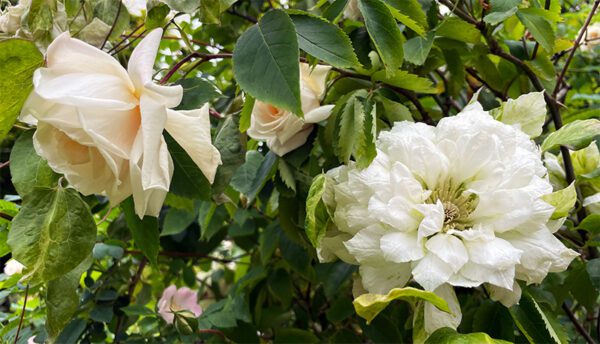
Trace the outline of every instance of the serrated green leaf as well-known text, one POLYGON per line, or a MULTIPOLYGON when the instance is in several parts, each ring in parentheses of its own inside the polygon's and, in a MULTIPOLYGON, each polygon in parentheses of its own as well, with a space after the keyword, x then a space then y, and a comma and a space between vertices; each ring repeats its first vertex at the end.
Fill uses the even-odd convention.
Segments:
POLYGON ((389 303, 395 300, 414 301, 422 300, 430 303, 440 310, 446 312, 450 313, 451 311, 446 301, 432 292, 422 290, 410 287, 406 287, 404 288, 395 288, 390 290, 386 295, 380 294, 373 294, 369 293, 361 295, 353 301, 356 313, 363 318, 369 323, 384 309, 388 306, 389 303))
POLYGON ((481 35, 479 30, 473 25, 457 17, 448 17, 443 21, 442 21, 435 31, 437 36, 440 36, 449 38, 467 43, 475 44, 479 42, 481 35))
POLYGON ((402 65, 403 59, 403 51, 402 47, 404 39, 389 8, 384 3, 379 0, 359 0, 359 8, 364 17, 367 30, 376 47, 387 70, 394 72, 402 65))
POLYGON ((376 125, 377 120, 376 113, 376 105, 374 102, 372 96, 362 100, 362 104, 364 111, 364 117, 363 130, 360 132, 358 137, 355 156, 358 168, 364 168, 370 165, 377 154, 375 143, 377 134, 376 125))
POLYGON ((355 151, 357 146, 359 137, 363 131, 364 125, 364 108, 362 103, 359 98, 366 99, 368 95, 366 90, 362 89, 354 92, 348 96, 341 99, 336 106, 338 110, 335 120, 335 124, 337 130, 334 150, 341 162, 348 162, 350 158, 355 151))
POLYGON ((279 159, 278 165, 279 175, 282 180, 286 186, 295 192, 296 190, 296 180, 291 166, 282 159, 279 159))
POLYGON ((530 343, 555 343, 562 344, 556 331, 552 326, 547 316, 535 300, 529 294, 524 294, 520 300, 519 304, 510 308, 510 312, 517 326, 530 343))
POLYGON ((248 205, 252 202, 258 193, 262 188, 268 179, 270 179, 275 171, 275 163, 278 158, 273 152, 269 152, 264 158, 258 151, 249 151, 246 155, 246 161, 236 172, 231 181, 231 186, 238 191, 243 194, 248 198, 248 205))
POLYGON ((321 18, 307 14, 300 14, 294 11, 290 16, 295 26, 298 39, 299 48, 313 56, 327 63, 340 68, 349 68, 359 65, 358 59, 353 49, 349 38, 339 27, 328 22, 321 18))
POLYGON ((152 264, 156 266, 160 245, 159 238, 158 221, 156 217, 146 216, 142 219, 139 218, 135 212, 134 203, 132 197, 130 197, 121 203, 121 204, 127 225, 132 234, 135 245, 139 248, 152 264))
POLYGON ((314 247, 319 247, 321 238, 325 235, 328 223, 330 219, 325 206, 322 201, 322 197, 326 190, 327 186, 327 176, 324 174, 320 174, 314 178, 309 190, 306 202, 306 212, 305 231, 308 238, 314 247))
POLYGON ((540 198, 547 203, 555 207, 554 213, 552 214, 551 219, 557 219, 561 218, 566 217, 573 208, 577 199, 577 195, 574 183, 571 183, 569 186, 561 190, 559 190, 550 194, 544 195, 540 198))
POLYGON ((586 120, 576 120, 568 124, 547 136, 541 146, 542 151, 546 151, 560 145, 563 145, 567 147, 571 150, 578 150, 587 147, 596 137, 600 136, 600 120, 596 119, 588 119, 586 120))
POLYGON ((510 17, 516 13, 520 4, 521 4, 522 0, 491 0, 490 2, 491 8, 488 14, 483 18, 484 22, 492 25, 496 25, 502 22, 510 17))
POLYGON ((437 93, 437 90, 435 89, 431 80, 415 75, 403 70, 400 70, 392 75, 388 75, 385 71, 381 71, 375 72, 372 76, 373 81, 380 81, 390 85, 402 88, 407 90, 411 90, 420 93, 437 93))
POLYGON ((425 29, 429 27, 428 26, 427 19, 422 7, 418 0, 384 0, 386 4, 398 10, 399 12, 415 21, 418 25, 425 29))
POLYGON ((71 271, 62 276, 48 282, 46 293, 46 308, 47 314, 46 329, 50 338, 50 342, 53 343, 63 329, 72 319, 75 312, 79 306, 79 297, 77 292, 80 282, 81 275, 90 267, 93 261, 91 254, 71 271))
POLYGON ((18 215, 13 219, 7 242, 12 249, 13 257, 27 267, 25 279, 32 285, 50 281, 67 273, 76 267, 91 254, 96 238, 96 226, 88 206, 74 189, 58 187, 53 189, 41 188, 35 188, 23 197, 23 206, 18 215))
POLYGON ((410 17, 404 14, 394 7, 389 5, 388 4, 388 8, 392 14, 395 19, 399 22, 403 24, 410 29, 422 37, 425 33, 425 29, 418 23, 410 17))
POLYGON ((294 24, 285 12, 278 10, 273 10, 265 14, 258 23, 243 33, 236 44, 233 55, 233 69, 235 77, 242 89, 257 99, 292 112, 297 115, 302 116, 299 77, 299 54, 297 38, 294 24))
POLYGON ((553 50, 555 39, 555 33, 549 21, 544 17, 539 15, 539 13, 530 8, 520 9, 515 13, 519 19, 531 33, 535 39, 539 42, 546 52, 551 53, 553 50))
POLYGON ((32 78, 34 71, 44 63, 43 57, 33 42, 22 39, 9 39, 0 41, 0 74, 3 76, 0 79, 0 87, 3 91, 0 94, 0 135, 0 141, 2 141, 13 125, 20 112, 22 107, 32 88, 32 78))
POLYGON ((428 32, 424 37, 418 36, 410 39, 404 43, 404 48, 405 60, 409 62, 418 66, 423 65, 429 54, 433 44, 434 40, 434 32, 428 32))

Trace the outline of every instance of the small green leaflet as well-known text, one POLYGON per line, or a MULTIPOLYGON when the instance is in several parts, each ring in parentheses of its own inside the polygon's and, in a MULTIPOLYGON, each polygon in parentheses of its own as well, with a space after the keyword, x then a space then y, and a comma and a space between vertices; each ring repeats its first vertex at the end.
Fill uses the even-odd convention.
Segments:
POLYGON ((403 59, 403 51, 402 47, 404 39, 388 6, 379 0, 359 0, 359 8, 365 19, 365 23, 367 30, 377 49, 388 71, 394 72, 402 65, 403 59))

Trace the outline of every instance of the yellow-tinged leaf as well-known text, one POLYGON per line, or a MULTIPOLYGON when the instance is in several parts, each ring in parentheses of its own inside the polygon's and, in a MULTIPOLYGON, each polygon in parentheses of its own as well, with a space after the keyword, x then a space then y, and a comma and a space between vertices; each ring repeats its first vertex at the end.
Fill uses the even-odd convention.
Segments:
POLYGON ((550 194, 544 195, 541 198, 547 203, 556 208, 550 219, 558 219, 564 217, 566 217, 574 206, 577 199, 577 195, 574 183, 571 183, 569 186, 561 190, 559 190, 550 194))
POLYGON ((387 295, 379 294, 373 294, 369 293, 361 295, 354 300, 353 303, 356 313, 367 321, 367 325, 384 309, 388 306, 389 303, 395 300, 415 301, 420 300, 427 301, 439 309, 450 314, 451 311, 446 301, 432 292, 422 290, 410 287, 406 287, 404 288, 395 288, 389 291, 387 295))

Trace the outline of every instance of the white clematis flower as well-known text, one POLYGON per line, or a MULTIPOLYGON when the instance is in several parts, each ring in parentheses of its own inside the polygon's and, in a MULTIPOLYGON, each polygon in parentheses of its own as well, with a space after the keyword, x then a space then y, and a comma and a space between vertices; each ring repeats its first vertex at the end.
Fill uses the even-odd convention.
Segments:
POLYGON ((451 286, 470 287, 486 285, 493 297, 509 307, 520 299, 520 289, 515 280, 539 284, 548 273, 565 270, 577 253, 567 248, 552 234, 555 228, 549 220, 555 209, 540 197, 553 192, 538 148, 518 127, 505 124, 493 119, 476 101, 456 116, 442 119, 436 127, 410 122, 397 122, 390 132, 382 132, 377 142, 377 156, 369 167, 359 171, 354 165, 338 167, 327 174, 334 181, 333 197, 326 194, 323 201, 333 206, 336 231, 328 232, 322 241, 318 253, 321 260, 331 260, 337 257, 351 264, 358 264, 363 286, 369 293, 386 294, 392 288, 402 287, 412 278, 426 290, 435 292, 447 300, 454 314, 441 313, 432 306, 425 309, 425 328, 429 334, 442 326, 457 327, 460 322, 460 308, 451 286))
POLYGON ((171 110, 181 102, 183 91, 181 86, 160 86, 152 81, 154 62, 162 35, 162 29, 156 29, 148 34, 133 51, 126 71, 111 55, 71 37, 66 33, 60 35, 48 48, 46 59, 48 65, 35 71, 33 80, 34 89, 25 104, 21 114, 23 120, 37 122, 37 128, 34 138, 35 149, 55 171, 63 174, 70 184, 83 194, 107 194, 112 204, 117 204, 133 194, 136 214, 141 217, 145 215, 157 216, 168 191, 174 168, 163 134, 164 129, 180 144, 202 171, 211 183, 214 179, 217 166, 221 163, 219 151, 211 144, 208 104, 199 110, 185 111, 171 110))
POLYGON ((300 72, 301 102, 304 118, 299 117, 291 112, 277 108, 269 104, 256 100, 251 117, 251 124, 247 132, 249 136, 257 140, 265 140, 269 149, 279 156, 282 156, 304 144, 313 128, 313 124, 324 120, 329 117, 334 106, 330 105, 321 106, 320 99, 325 90, 326 78, 331 66, 317 65, 314 69, 305 63, 300 63, 300 72))
POLYGON ((31 5, 31 0, 21 0, 17 5, 13 6, 8 6, 3 13, 0 14, 0 32, 8 34, 13 35, 17 33, 21 26, 21 20, 24 15, 28 12, 31 5))

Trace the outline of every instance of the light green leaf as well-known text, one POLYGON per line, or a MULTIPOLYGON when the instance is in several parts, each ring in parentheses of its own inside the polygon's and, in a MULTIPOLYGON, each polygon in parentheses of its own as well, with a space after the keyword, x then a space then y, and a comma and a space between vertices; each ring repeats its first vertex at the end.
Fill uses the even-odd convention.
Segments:
POLYGON ((21 39, 8 39, 0 41, 0 73, 2 76, 0 82, 0 100, 0 141, 2 141, 13 125, 20 112, 23 105, 29 94, 32 89, 32 78, 34 70, 43 64, 44 60, 42 55, 33 42, 21 39))
POLYGON ((77 292, 80 282, 81 275, 90 267, 93 261, 91 254, 75 268, 63 276, 48 282, 46 294, 47 319, 46 326, 51 343, 55 342, 54 340, 60 334, 63 329, 72 319, 75 312, 79 306, 79 297, 77 292))
POLYGON ((439 309, 450 314, 451 311, 446 301, 432 292, 422 290, 410 287, 406 287, 404 288, 395 288, 389 291, 387 295, 379 294, 373 294, 369 293, 361 295, 353 301, 356 313, 363 318, 369 323, 384 309, 388 306, 389 303, 395 300, 414 301, 422 300, 430 303, 439 309))
POLYGON ((410 39, 404 43, 405 60, 409 62, 418 66, 423 65, 427 58, 432 47, 434 40, 434 32, 429 32, 423 37, 417 36, 410 39))
POLYGON ((252 113, 255 103, 255 98, 254 98, 248 94, 245 94, 245 98, 241 113, 240 112, 239 127, 239 131, 243 133, 247 131, 251 124, 251 117, 252 113))
POLYGON ((420 93, 437 93, 437 90, 435 89, 431 80, 415 75, 403 70, 399 70, 394 74, 388 76, 385 71, 381 71, 375 72, 372 76, 373 81, 380 81, 390 85, 402 88, 407 90, 411 90, 420 93))
POLYGON ((516 99, 510 99, 501 106, 495 115, 496 119, 506 124, 514 126, 518 128, 532 138, 538 137, 542 132, 542 127, 546 118, 546 105, 543 92, 532 92, 527 94, 522 95, 516 99))
POLYGON ((173 10, 175 11, 189 13, 193 13, 199 6, 199 0, 161 0, 165 3, 173 10))
POLYGON ((130 197, 121 203, 121 207, 124 213, 127 225, 132 234, 135 245, 139 248, 152 264, 156 266, 160 246, 159 239, 158 221, 156 217, 146 216, 141 220, 135 212, 135 208, 133 198, 130 197))
POLYGON ((563 145, 567 147, 571 150, 578 150, 587 147, 596 137, 600 136, 600 120, 596 119, 588 119, 586 120, 577 120, 568 124, 547 136, 541 146, 542 151, 546 151, 560 145, 563 145))
POLYGON ((380 0, 359 0, 359 8, 364 17, 367 30, 376 47, 387 70, 394 72, 402 65, 403 59, 403 51, 402 47, 404 39, 389 8, 380 0))
POLYGON ((555 211, 552 215, 551 219, 557 219, 561 218, 566 217, 573 208, 577 199, 577 195, 574 183, 571 183, 569 186, 561 190, 548 194, 544 195, 540 198, 547 203, 555 207, 555 211))
POLYGON ((147 2, 147 13, 145 21, 145 26, 148 31, 155 28, 162 27, 165 23, 167 15, 170 13, 170 8, 166 4, 158 2, 154 6, 150 7, 151 2, 147 2))
POLYGON ((231 5, 238 0, 200 0, 200 7, 198 12, 200 21, 203 23, 217 24, 221 23, 220 19, 220 15, 228 9, 231 5))
POLYGON ((199 109, 206 103, 220 96, 221 94, 217 88, 210 82, 201 78, 189 78, 178 80, 175 84, 183 86, 183 97, 181 102, 177 108, 177 110, 188 110, 199 109))
POLYGON ((48 165, 47 162, 38 156, 33 146, 32 138, 34 134, 34 130, 30 130, 23 133, 16 141, 12 149, 10 157, 10 169, 12 178, 12 182, 17 192, 23 197, 37 187, 48 188, 56 187, 59 177, 48 165))
POLYGON ((288 110, 300 116, 302 115, 299 80, 299 53, 296 33, 294 25, 287 14, 279 10, 274 10, 267 13, 260 19, 259 23, 247 30, 239 39, 236 44, 233 55, 233 69, 235 77, 242 89, 255 98, 283 109, 288 110))
POLYGON ((487 23, 492 25, 496 25, 502 22, 510 17, 516 13, 520 4, 521 4, 522 0, 491 0, 490 2, 491 8, 490 12, 485 16, 483 20, 487 23))
MULTIPOLYGON (((345 97, 341 98, 336 106, 337 114, 335 118, 335 125, 337 132, 335 136, 334 150, 341 162, 348 162, 351 156, 355 151, 358 144, 359 136, 363 133, 364 123, 364 108, 360 98, 365 99, 368 95, 366 90, 362 89, 354 92, 345 97)), ((385 74, 385 70, 380 72, 385 74)))
POLYGON ((377 120, 376 111, 376 105, 373 101, 373 99, 370 95, 367 99, 361 99, 364 112, 363 129, 359 134, 355 151, 355 156, 358 168, 365 168, 370 165, 377 154, 375 143, 377 134, 376 125, 377 120))
POLYGON ((457 17, 448 17, 443 21, 442 21, 435 31, 437 36, 447 37, 453 39, 467 43, 475 44, 479 42, 481 35, 479 30, 473 25, 457 17))
POLYGON ((535 39, 539 42, 546 52, 551 53, 553 50, 555 39, 555 34, 549 21, 538 13, 529 8, 524 9, 519 9, 516 13, 519 19, 531 33, 535 39))
POLYGON ((416 22, 420 26, 424 29, 428 27, 427 19, 422 7, 418 0, 384 0, 386 4, 394 8, 404 15, 410 18, 416 22))
POLYGON ((434 331, 429 338, 424 342, 427 344, 501 344, 505 343, 508 344, 511 342, 491 338, 488 334, 481 332, 465 334, 458 333, 456 330, 446 327, 434 331))
POLYGON ((530 343, 553 343, 562 344, 558 333, 563 331, 554 328, 546 313, 542 309, 536 301, 529 294, 524 294, 520 300, 519 304, 510 308, 511 315, 517 326, 530 343))
POLYGON ((17 216, 13 219, 7 242, 12 249, 13 257, 27 267, 25 279, 32 285, 53 280, 71 271, 90 255, 96 239, 96 226, 88 206, 74 189, 58 187, 54 189, 40 188, 34 189, 23 197, 23 206, 17 216))
POLYGON ((410 29, 422 37, 425 33, 425 29, 423 27, 410 17, 402 13, 397 9, 392 6, 388 5, 388 8, 392 14, 395 19, 399 22, 403 24, 410 29))
POLYGON ((349 38, 338 26, 334 25, 323 19, 312 15, 295 12, 290 14, 290 16, 295 26, 298 39, 298 43, 300 48, 311 55, 327 63, 340 68, 347 68, 359 65, 358 59, 353 49, 349 38))
POLYGON ((295 192, 296 192, 296 181, 292 167, 282 159, 279 159, 278 166, 279 175, 281 179, 287 187, 295 192))
POLYGON ((327 176, 322 173, 315 177, 310 187, 306 202, 306 212, 305 231, 309 240, 315 248, 319 248, 321 239, 325 234, 330 218, 325 205, 321 199, 327 188, 327 176))

